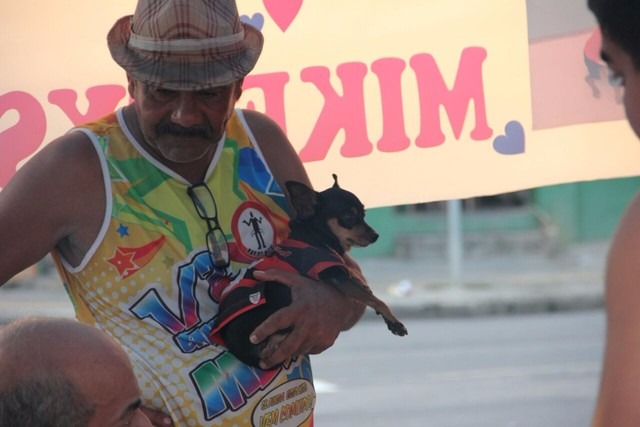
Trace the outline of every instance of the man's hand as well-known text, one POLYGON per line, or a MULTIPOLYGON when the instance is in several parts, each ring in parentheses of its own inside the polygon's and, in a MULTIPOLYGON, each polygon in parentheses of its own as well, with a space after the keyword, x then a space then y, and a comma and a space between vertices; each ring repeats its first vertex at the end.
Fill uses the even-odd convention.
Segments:
POLYGON ((364 311, 364 305, 346 296, 332 286, 306 278, 297 274, 274 269, 266 271, 258 271, 254 273, 255 278, 261 281, 276 281, 291 287, 292 302, 289 306, 279 310, 255 329, 251 336, 251 342, 255 344, 260 342, 272 334, 285 328, 292 327, 292 331, 288 335, 276 349, 261 361, 260 366, 265 369, 278 365, 294 355, 317 354, 327 349, 333 345, 340 332, 349 328, 359 319, 364 311))

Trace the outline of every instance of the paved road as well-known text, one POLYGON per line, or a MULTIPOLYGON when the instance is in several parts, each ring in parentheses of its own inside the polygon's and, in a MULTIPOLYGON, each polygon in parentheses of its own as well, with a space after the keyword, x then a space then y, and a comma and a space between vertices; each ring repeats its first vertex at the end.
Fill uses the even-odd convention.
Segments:
MULTIPOLYGON (((604 316, 601 310, 505 316, 444 318, 402 317, 409 329, 409 336, 402 338, 391 335, 380 318, 373 315, 342 336, 332 349, 312 359, 319 393, 317 405, 317 425, 321 427, 395 426, 410 427, 534 427, 545 426, 582 427, 588 425, 596 393, 604 334, 604 316)), ((0 321, 28 314, 73 316, 71 306, 56 280, 0 289, 0 321)), ((412 300, 420 295, 416 294, 406 298, 412 300)), ((522 286, 514 283, 505 287, 522 286)), ((558 275, 550 275, 555 281, 558 275)))
POLYGON ((604 316, 601 310, 590 311, 516 316, 450 319, 412 319, 407 322, 409 337, 399 338, 387 333, 382 322, 362 322, 351 331, 343 335, 331 350, 312 359, 319 392, 316 413, 317 426, 346 427, 370 426, 435 427, 533 427, 547 426, 583 427, 588 425, 596 395, 604 333, 604 316))

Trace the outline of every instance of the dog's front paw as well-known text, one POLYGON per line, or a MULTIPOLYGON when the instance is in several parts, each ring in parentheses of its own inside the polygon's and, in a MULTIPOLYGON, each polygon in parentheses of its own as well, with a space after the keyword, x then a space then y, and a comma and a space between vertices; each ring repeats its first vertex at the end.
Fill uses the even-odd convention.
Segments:
POLYGON ((388 322, 387 324, 390 331, 395 335, 400 336, 404 336, 408 334, 408 331, 406 327, 400 322, 388 322))

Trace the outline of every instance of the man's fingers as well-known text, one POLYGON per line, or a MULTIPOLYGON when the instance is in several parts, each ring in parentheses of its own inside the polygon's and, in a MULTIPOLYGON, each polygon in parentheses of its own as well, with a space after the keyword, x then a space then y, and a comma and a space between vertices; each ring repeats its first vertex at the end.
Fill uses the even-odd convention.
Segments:
POLYGON ((290 307, 286 307, 277 311, 269 317, 263 322, 251 333, 250 338, 251 343, 258 344, 271 335, 283 329, 291 327, 291 314, 288 313, 292 311, 290 307))
POLYGON ((265 369, 282 363, 292 356, 318 353, 323 351, 333 344, 341 329, 344 322, 341 318, 342 306, 347 302, 344 294, 333 287, 294 273, 274 269, 254 273, 255 279, 266 282, 273 281, 281 283, 291 288, 292 304, 277 311, 268 318, 252 332, 250 339, 253 344, 258 344, 273 334, 283 329, 291 328, 291 332, 279 344, 272 347, 262 356, 261 367, 265 369))
MULTIPOLYGON (((260 367, 263 369, 267 369, 280 364, 284 362, 288 359, 293 356, 295 352, 300 352, 300 347, 303 337, 300 333, 293 330, 280 344, 273 353, 263 358, 260 362, 260 367)), ((301 354, 305 354, 302 351, 301 354)))
POLYGON ((250 341, 255 345, 277 331, 293 326, 293 320, 299 318, 306 313, 300 312, 306 307, 295 303, 296 296, 299 292, 304 289, 310 290, 312 286, 316 285, 315 281, 304 277, 298 274, 275 269, 271 269, 266 271, 258 271, 254 272, 254 276, 257 280, 264 281, 276 281, 292 288, 292 297, 295 301, 290 306, 280 309, 273 314, 254 330, 250 337, 250 341))

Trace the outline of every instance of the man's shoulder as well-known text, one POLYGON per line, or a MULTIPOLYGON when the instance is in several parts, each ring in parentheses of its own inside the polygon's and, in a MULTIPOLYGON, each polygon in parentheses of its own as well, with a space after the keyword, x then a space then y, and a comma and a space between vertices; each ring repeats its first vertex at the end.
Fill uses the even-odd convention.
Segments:
POLYGON ((57 186, 64 188, 82 188, 91 183, 98 183, 102 175, 99 157, 88 135, 81 132, 70 132, 50 142, 37 153, 24 166, 26 173, 33 182, 39 181, 45 187, 57 186))
POLYGON ((93 145, 89 136, 83 132, 77 131, 72 131, 60 137, 48 144, 47 148, 48 154, 58 162, 65 164, 68 163, 77 167, 81 167, 87 163, 97 160, 96 154, 96 150, 93 145))
POLYGON ((272 172, 274 177, 283 189, 284 183, 289 180, 294 180, 310 184, 305 170, 295 149, 289 140, 282 127, 274 120, 265 114, 256 111, 248 110, 241 110, 245 118, 246 123, 260 148, 264 156, 268 166, 272 172))
POLYGON ((267 115, 258 111, 246 109, 242 109, 240 110, 247 124, 254 134, 278 134, 282 132, 282 130, 278 123, 267 115))

